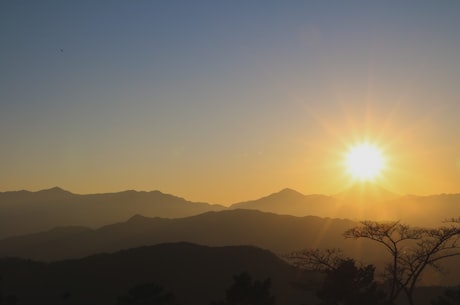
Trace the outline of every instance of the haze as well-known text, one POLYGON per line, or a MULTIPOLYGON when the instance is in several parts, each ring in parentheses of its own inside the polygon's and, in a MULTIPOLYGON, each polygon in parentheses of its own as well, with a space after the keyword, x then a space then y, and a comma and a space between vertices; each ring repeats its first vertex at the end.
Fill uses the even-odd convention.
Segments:
POLYGON ((337 194, 352 183, 341 164, 348 147, 358 141, 376 142, 387 158, 388 169, 377 183, 396 193, 432 194, 460 192, 459 90, 460 2, 456 1, 292 1, 288 2, 258 1, 118 1, 104 2, 84 1, 4 1, 0 6, 0 191, 27 189, 36 190, 59 186, 80 194, 122 191, 128 189, 159 190, 197 201, 226 204, 258 198, 287 186, 304 193, 337 194))

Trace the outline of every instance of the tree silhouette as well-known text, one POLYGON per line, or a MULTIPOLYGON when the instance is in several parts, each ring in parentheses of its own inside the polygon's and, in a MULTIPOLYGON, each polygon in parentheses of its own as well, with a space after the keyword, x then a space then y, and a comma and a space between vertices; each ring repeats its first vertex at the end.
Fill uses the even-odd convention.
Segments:
POLYGON ((326 276, 321 287, 317 292, 317 296, 321 301, 320 305, 335 305, 339 304, 348 305, 365 305, 372 304, 374 305, 383 304, 386 295, 381 291, 377 289, 377 285, 374 279, 375 266, 370 265, 358 267, 353 259, 346 259, 339 262, 336 267, 326 271, 326 276))
POLYGON ((284 256, 289 260, 296 266, 303 269, 312 270, 323 272, 326 272, 330 270, 335 269, 345 260, 347 259, 343 254, 340 249, 304 249, 304 250, 293 252, 284 256))
POLYGON ((226 299, 223 301, 210 303, 213 305, 275 305, 275 298, 270 295, 270 291, 271 283, 270 279, 267 279, 262 282, 257 280, 253 281, 251 277, 248 273, 244 272, 234 277, 234 282, 232 286, 227 290, 226 295, 226 299))
POLYGON ((293 262, 295 266, 305 269, 323 272, 325 276, 323 283, 317 292, 317 296, 321 301, 320 305, 363 305, 374 304, 372 305, 384 304, 385 298, 385 293, 377 288, 377 284, 374 279, 375 268, 373 265, 357 266, 354 259, 344 257, 341 251, 337 249, 328 249, 324 250, 316 249, 308 249, 288 254, 287 258, 293 262))
POLYGON ((454 288, 448 289, 446 290, 443 296, 439 296, 436 300, 432 300, 431 303, 433 305, 460 305, 460 286, 453 289, 454 288))
POLYGON ((372 240, 384 246, 391 256, 391 262, 386 265, 386 276, 390 283, 389 301, 393 302, 401 292, 404 292, 410 305, 414 305, 413 296, 415 286, 423 271, 429 266, 433 267, 440 271, 439 261, 449 257, 460 255, 460 245, 458 241, 460 234, 460 218, 455 218, 445 222, 452 224, 449 226, 443 226, 431 229, 413 228, 398 222, 380 223, 372 221, 363 221, 360 226, 348 230, 343 234, 347 238, 352 238, 356 239, 363 238, 372 240))
POLYGON ((145 283, 133 287, 128 291, 128 295, 118 297, 118 305, 153 305, 172 304, 174 300, 174 294, 165 292, 162 287, 153 283, 145 283))

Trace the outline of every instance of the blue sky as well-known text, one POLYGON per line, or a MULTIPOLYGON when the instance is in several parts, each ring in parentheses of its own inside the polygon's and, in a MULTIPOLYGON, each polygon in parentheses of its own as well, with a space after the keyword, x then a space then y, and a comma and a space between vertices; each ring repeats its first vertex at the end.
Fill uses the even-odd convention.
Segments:
POLYGON ((3 1, 0 5, 0 161, 0 190, 39 189, 56 185, 80 193, 114 191, 128 189, 150 190, 157 189, 196 200, 226 203, 256 197, 288 186, 306 193, 334 193, 345 187, 342 173, 336 165, 345 147, 354 141, 365 139, 378 141, 393 156, 394 164, 385 181, 388 187, 404 193, 458 192, 459 171, 460 102, 458 84, 460 77, 460 1, 91 1, 3 1))

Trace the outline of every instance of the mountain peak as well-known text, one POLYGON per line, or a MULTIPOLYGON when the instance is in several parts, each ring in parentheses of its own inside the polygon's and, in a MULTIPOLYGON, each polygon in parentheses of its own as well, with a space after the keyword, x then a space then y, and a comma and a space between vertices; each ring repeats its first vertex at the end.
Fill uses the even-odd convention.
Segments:
POLYGON ((277 197, 306 197, 303 194, 293 189, 289 188, 285 188, 280 191, 269 195, 264 198, 277 197))
POLYGON ((40 193, 52 193, 56 194, 59 193, 63 193, 70 194, 70 192, 63 189, 59 187, 56 186, 48 189, 44 189, 37 192, 40 193))
POLYGON ((44 196, 48 198, 59 198, 65 196, 73 195, 72 193, 63 189, 59 187, 51 187, 53 188, 45 189, 41 190, 36 192, 37 195, 44 196))
POLYGON ((301 194, 301 193, 293 189, 289 188, 285 188, 278 192, 279 193, 285 193, 290 194, 294 193, 297 194, 301 194))
POLYGON ((133 215, 133 216, 129 218, 127 222, 131 223, 136 222, 145 222, 151 220, 152 218, 144 216, 139 214, 137 214, 133 215))

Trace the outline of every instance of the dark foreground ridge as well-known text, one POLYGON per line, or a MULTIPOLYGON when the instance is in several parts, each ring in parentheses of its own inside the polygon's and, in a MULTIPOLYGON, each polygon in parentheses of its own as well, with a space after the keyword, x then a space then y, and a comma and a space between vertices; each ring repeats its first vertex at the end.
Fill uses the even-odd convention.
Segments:
POLYGON ((306 278, 312 280, 318 279, 316 273, 301 273, 269 251, 250 246, 216 247, 201 246, 188 243, 169 243, 120 251, 112 254, 100 254, 76 260, 68 260, 49 263, 43 263, 19 259, 0 259, 1 289, 5 295, 10 294, 18 296, 19 304, 45 304, 49 305, 66 304, 116 304, 117 296, 126 295, 129 289, 139 284, 153 282, 174 294, 177 304, 208 304, 212 301, 221 300, 225 297, 225 291, 231 285, 233 276, 242 272, 248 272, 255 279, 262 280, 270 277, 272 285, 272 292, 276 299, 276 304, 300 304, 313 298, 311 293, 295 289, 292 283, 306 278))

